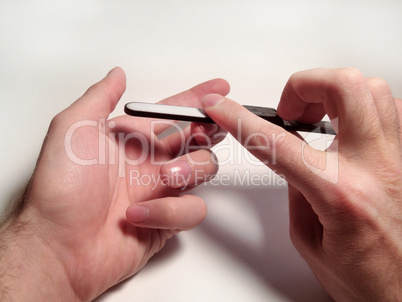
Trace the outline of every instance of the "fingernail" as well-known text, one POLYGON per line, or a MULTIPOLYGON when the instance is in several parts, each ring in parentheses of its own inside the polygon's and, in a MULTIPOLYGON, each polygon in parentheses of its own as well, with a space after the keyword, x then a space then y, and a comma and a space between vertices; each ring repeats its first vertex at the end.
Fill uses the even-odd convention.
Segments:
POLYGON ((137 223, 145 221, 149 216, 149 209, 143 206, 132 206, 128 208, 126 215, 128 220, 134 223, 137 223))
POLYGON ((106 76, 106 77, 115 72, 118 68, 119 67, 115 67, 109 71, 106 76))
POLYGON ((208 94, 210 95, 206 95, 202 100, 202 104, 203 102, 204 107, 211 107, 216 105, 219 101, 223 100, 223 96, 222 96, 218 94, 208 94))
POLYGON ((161 174, 163 175, 167 175, 169 179, 169 186, 174 188, 178 188, 186 185, 190 178, 192 173, 192 168, 189 163, 190 162, 184 161, 177 161, 173 163, 166 165, 162 167, 163 170, 161 174))
POLYGON ((209 137, 212 136, 217 133, 220 128, 217 124, 207 123, 209 124, 205 123, 204 124, 200 124, 200 126, 203 130, 205 134, 209 137))

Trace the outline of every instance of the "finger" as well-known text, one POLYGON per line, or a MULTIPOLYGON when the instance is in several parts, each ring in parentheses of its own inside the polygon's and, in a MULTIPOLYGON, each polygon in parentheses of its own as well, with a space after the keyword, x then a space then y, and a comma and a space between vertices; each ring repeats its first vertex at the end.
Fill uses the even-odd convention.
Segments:
MULTIPOLYGON (((225 96, 229 93, 230 89, 229 85, 226 80, 220 79, 213 79, 197 85, 192 88, 188 90, 167 98, 158 103, 164 104, 180 106, 197 107, 195 108, 202 107, 201 101, 204 96, 211 93, 217 93, 225 96)), ((169 128, 172 125, 168 123, 161 123, 155 126, 155 134, 157 135, 169 128)))
POLYGON ((313 124, 318 122, 322 120, 322 119, 326 114, 322 104, 318 103, 312 103, 307 105, 305 109, 302 116, 298 117, 296 120, 302 123, 309 124, 313 124))
POLYGON ((129 223, 142 227, 160 229, 185 230, 192 229, 205 219, 207 212, 206 206, 202 199, 198 197, 190 195, 186 195, 179 197, 169 197, 151 200, 135 204, 129 207, 126 212, 126 217, 129 223))
POLYGON ((343 69, 318 69, 300 72, 293 75, 289 80, 284 89, 278 109, 278 114, 285 119, 290 120, 296 119, 303 120, 314 119, 318 118, 322 115, 323 111, 318 110, 318 116, 308 117, 311 113, 307 109, 310 104, 320 104, 331 120, 338 119, 339 134, 345 133, 347 138, 355 143, 357 139, 378 139, 378 132, 381 131, 381 124, 378 118, 377 110, 364 77, 358 70, 350 68, 343 69))
POLYGON ((395 102, 394 98, 392 96, 391 90, 389 86, 386 81, 380 78, 368 78, 367 83, 374 101, 382 127, 385 136, 391 143, 399 145, 399 126, 398 113, 395 102))
POLYGON ((222 141, 226 137, 227 133, 223 128, 216 124, 208 123, 191 123, 191 131, 194 145, 199 146, 206 146, 210 148, 222 141))
POLYGON ((160 174, 162 177, 171 188, 191 188, 201 184, 213 178, 218 171, 218 162, 214 153, 209 150, 198 150, 177 158, 174 160, 160 167, 160 174))
POLYGON ((126 78, 124 72, 121 68, 117 67, 108 73, 106 77, 99 82, 90 87, 84 95, 75 102, 68 108, 66 110, 71 118, 78 119, 88 119, 93 120, 106 119, 113 110, 123 94, 126 87, 126 78))
POLYGON ((93 147, 98 145, 99 131, 108 130, 105 122, 111 111, 112 112, 125 90, 125 75, 123 70, 117 67, 109 72, 107 76, 99 82, 91 87, 84 95, 67 108, 55 116, 52 121, 46 138, 46 142, 50 142, 54 150, 50 151, 49 145, 47 145, 48 152, 56 152, 62 148, 66 150, 66 155, 76 163, 82 159, 87 158, 92 159, 97 158, 100 151, 93 147))
POLYGON ((226 137, 227 132, 222 128, 215 124, 197 123, 192 123, 190 126, 183 129, 180 129, 172 134, 166 137, 161 140, 165 145, 170 154, 175 157, 201 148, 205 148, 209 149, 221 141, 226 137))
MULTIPOLYGON (((289 224, 290 237, 294 245, 300 252, 313 251, 317 251, 317 248, 321 245, 323 228, 319 220, 317 215, 312 208, 310 203, 306 199, 301 192, 291 185, 289 184, 288 188, 289 194, 289 224)), ((307 257, 310 255, 302 255, 307 257)))
MULTIPOLYGON (((397 111, 398 115, 399 125, 399 133, 400 141, 402 138, 402 99, 394 98, 397 111)), ((402 142, 401 143, 402 145, 402 142)))
POLYGON ((307 162, 317 167, 317 170, 325 165, 325 156, 324 152, 313 149, 298 138, 280 127, 270 123, 256 116, 240 105, 228 99, 218 95, 208 95, 203 99, 204 108, 209 116, 218 124, 230 133, 249 151, 264 163, 279 174, 283 176, 300 190, 307 190, 310 188, 319 186, 321 182, 320 176, 313 172, 306 164, 307 162))
POLYGON ((202 107, 202 98, 206 95, 212 93, 218 93, 222 95, 226 95, 229 93, 230 89, 228 82, 222 79, 214 79, 202 83, 195 86, 188 90, 172 96, 162 100, 159 103, 171 105, 183 106, 198 107, 202 107))

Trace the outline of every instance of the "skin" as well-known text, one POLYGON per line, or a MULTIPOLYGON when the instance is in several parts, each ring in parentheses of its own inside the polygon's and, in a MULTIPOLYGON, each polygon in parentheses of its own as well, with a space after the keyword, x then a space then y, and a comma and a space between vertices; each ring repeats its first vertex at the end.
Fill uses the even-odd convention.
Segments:
MULTIPOLYGON (((85 95, 53 119, 34 173, 21 201, 0 228, 0 299, 20 301, 89 301, 112 286, 139 271, 154 253, 158 252, 169 238, 180 231, 190 229, 202 221, 206 214, 205 203, 195 196, 183 195, 187 189, 204 181, 218 170, 213 155, 206 147, 218 142, 221 130, 218 126, 193 124, 182 132, 190 150, 182 149, 183 136, 177 133, 161 139, 155 136, 166 130, 166 124, 153 127, 152 120, 124 116, 106 120, 125 90, 125 75, 119 67, 110 72, 107 77, 89 89, 85 95), (169 180, 154 187, 130 181, 132 171, 169 180), (65 138, 76 122, 95 121, 96 127, 89 125, 77 128, 67 145, 65 138), (152 162, 148 152, 139 166, 137 162, 150 142, 154 142, 153 154, 158 163, 152 162), (76 162, 77 158, 86 162, 97 158, 97 164, 85 165, 76 162), (131 134, 137 135, 122 145, 118 138, 127 138, 131 134), (69 146, 76 158, 69 156, 65 146, 69 146), (100 150, 105 150, 103 162, 100 150)), ((285 87, 277 112, 285 119, 311 123, 321 120, 325 112, 330 117, 338 134, 326 152, 312 149, 297 136, 254 116, 238 104, 224 97, 229 91, 229 85, 223 80, 210 81, 162 101, 166 103, 199 107, 202 103, 208 114, 224 129, 230 132, 256 156, 289 182, 290 235, 294 244, 331 296, 338 301, 401 301, 402 273, 402 222, 401 127, 402 101, 393 97, 386 81, 376 78, 366 78, 356 69, 317 69, 298 73, 292 76, 285 87)))
POLYGON ((308 146, 297 136, 254 116, 238 104, 217 94, 208 95, 203 100, 204 108, 210 117, 247 147, 253 154, 287 180, 289 184, 290 235, 293 243, 330 295, 337 301, 402 301, 402 187, 401 128, 402 101, 393 97, 390 88, 384 80, 377 78, 365 78, 357 69, 348 68, 344 69, 318 69, 305 71, 294 74, 285 86, 277 112, 283 119, 311 123, 319 121, 326 113, 332 121, 337 134, 331 146, 325 151, 319 151, 308 146))
MULTIPOLYGON (((184 194, 187 189, 204 181, 218 169, 214 155, 205 146, 205 137, 210 137, 209 142, 216 143, 225 135, 213 136, 222 130, 218 126, 193 124, 180 134, 176 133, 160 139, 156 136, 163 132, 169 125, 159 123, 155 128, 150 119, 122 116, 107 120, 125 90, 125 73, 119 68, 115 68, 102 80, 90 88, 81 98, 55 117, 52 121, 33 175, 21 201, 1 227, 0 250, 0 299, 18 301, 90 301, 114 285, 138 272, 156 252, 160 250, 169 238, 181 231, 191 229, 201 222, 206 216, 206 206, 199 197, 184 194), (164 177, 167 182, 147 185, 137 181, 129 181, 132 171, 142 176, 164 177), (122 144, 118 137, 126 137, 131 134, 144 139, 141 143, 135 137, 122 144), (90 122, 94 124, 78 127, 71 133, 71 126, 82 121, 90 122), (187 153, 181 148, 185 141, 191 147, 192 153, 187 153), (140 162, 144 148, 153 142, 140 162)), ((189 90, 162 101, 163 103, 201 107, 201 98, 210 93, 228 94, 229 90, 228 82, 218 79, 203 83, 189 90)))

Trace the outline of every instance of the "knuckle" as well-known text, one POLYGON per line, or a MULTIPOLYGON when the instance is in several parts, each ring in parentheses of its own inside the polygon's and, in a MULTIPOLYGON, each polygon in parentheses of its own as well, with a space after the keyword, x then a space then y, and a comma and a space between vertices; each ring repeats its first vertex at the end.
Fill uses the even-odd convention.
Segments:
POLYGON ((111 89, 111 85, 107 83, 102 82, 98 82, 89 87, 85 93, 84 96, 92 96, 96 98, 102 98, 113 99, 117 98, 117 94, 111 89))
POLYGON ((97 91, 99 86, 99 83, 96 83, 92 85, 86 90, 87 91, 83 94, 86 95, 91 94, 97 91))
POLYGON ((354 181, 348 182, 344 181, 335 186, 332 191, 334 199, 332 203, 332 214, 341 225, 344 221, 349 221, 351 225, 364 223, 366 225, 370 225, 378 218, 375 209, 372 205, 371 200, 376 194, 375 189, 369 190, 364 182, 354 181))
POLYGON ((256 131, 255 131, 244 138, 244 145, 251 148, 256 147, 270 147, 270 138, 264 133, 264 129, 260 128, 256 131))
POLYGON ((68 117, 68 109, 67 109, 65 110, 64 110, 55 115, 50 122, 49 129, 49 130, 53 131, 56 129, 62 129, 68 127, 70 122, 68 121, 70 120, 68 117))
POLYGON ((391 95, 391 89, 389 85, 385 80, 385 79, 378 77, 373 77, 375 78, 370 78, 367 80, 371 93, 375 95, 391 95))
POLYGON ((361 87, 366 85, 366 80, 362 73, 357 69, 352 67, 346 67, 348 68, 343 68, 336 70, 334 70, 334 81, 337 86, 343 89, 347 89, 353 91, 357 89, 361 90, 361 87))
POLYGON ((164 214, 164 219, 162 220, 166 221, 167 224, 169 224, 176 221, 176 218, 177 206, 171 204, 167 206, 163 214, 164 214))
POLYGON ((50 123, 50 126, 51 128, 56 127, 61 123, 64 118, 63 117, 63 112, 61 112, 59 113, 53 117, 50 123))

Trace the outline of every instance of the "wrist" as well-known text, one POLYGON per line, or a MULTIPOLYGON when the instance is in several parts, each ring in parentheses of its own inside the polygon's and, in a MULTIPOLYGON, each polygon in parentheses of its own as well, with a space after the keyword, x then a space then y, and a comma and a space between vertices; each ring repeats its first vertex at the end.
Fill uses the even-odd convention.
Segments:
POLYGON ((57 255, 47 246, 44 240, 35 233, 32 222, 22 223, 16 219, 0 227, 0 300, 23 301, 77 301, 62 263, 57 259, 57 255))

